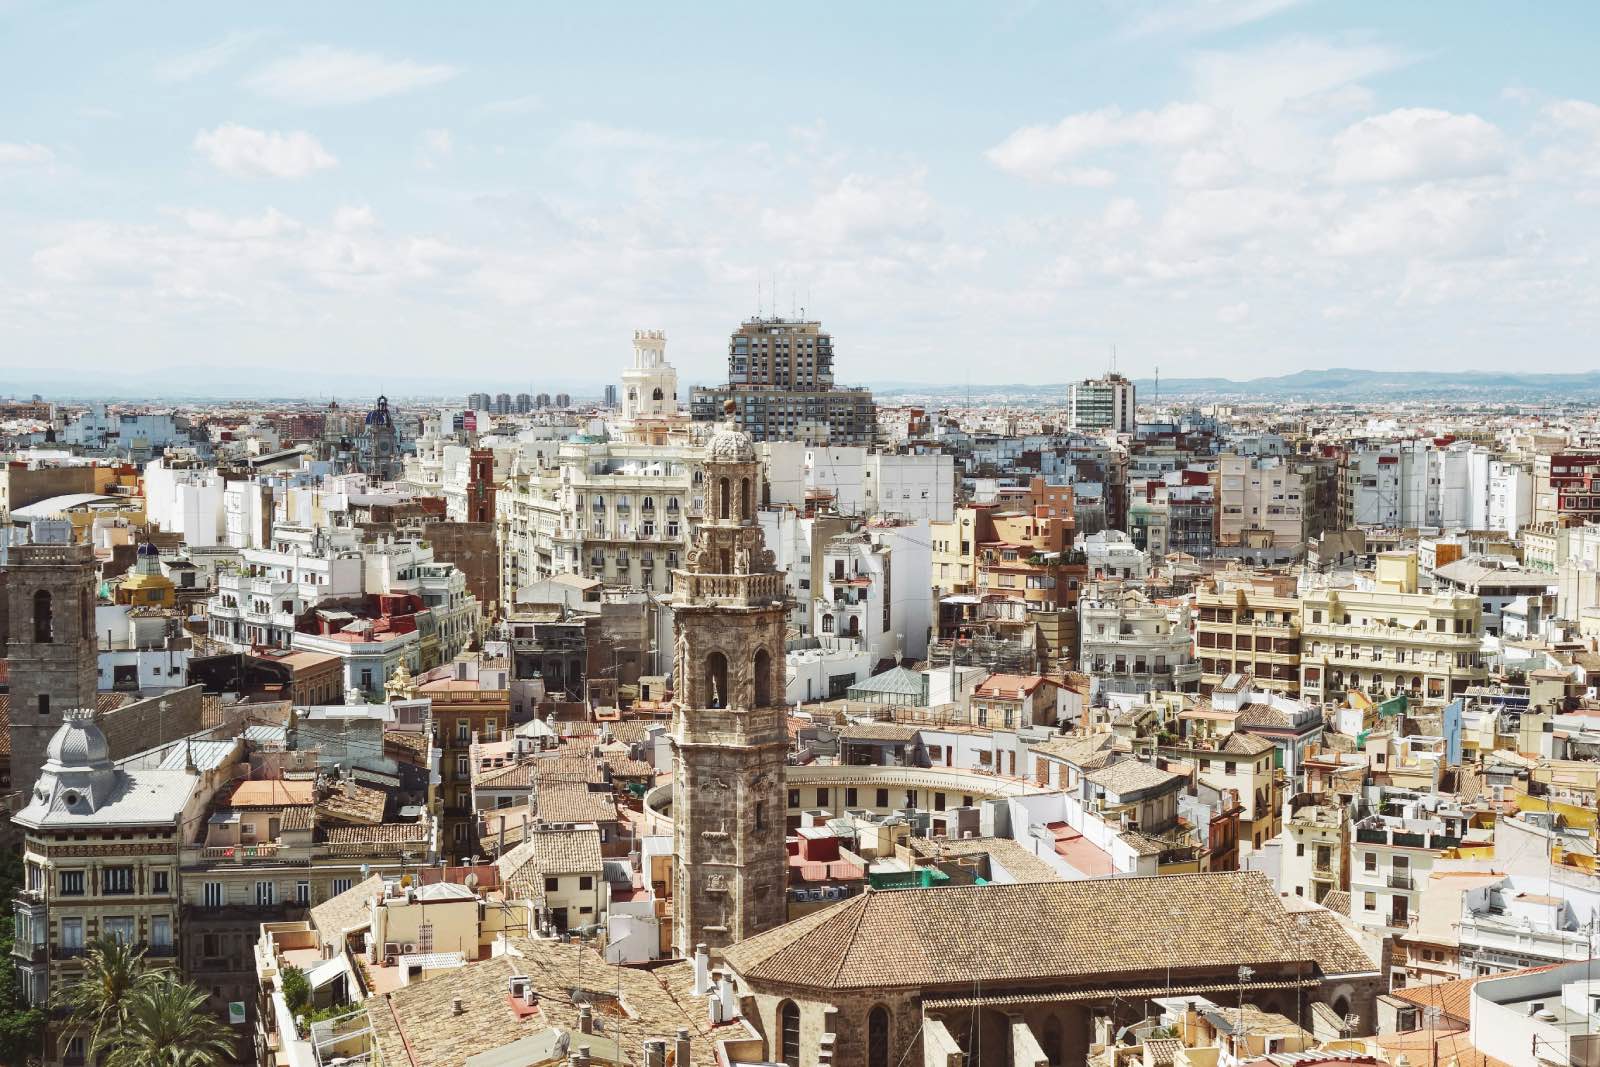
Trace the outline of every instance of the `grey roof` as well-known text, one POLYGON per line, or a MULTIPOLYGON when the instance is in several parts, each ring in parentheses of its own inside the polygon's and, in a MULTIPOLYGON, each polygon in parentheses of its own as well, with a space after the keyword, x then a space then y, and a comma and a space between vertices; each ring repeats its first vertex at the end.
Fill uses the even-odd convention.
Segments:
POLYGON ((118 767, 112 763, 104 735, 88 711, 70 712, 50 740, 45 760, 28 803, 13 820, 26 828, 61 828, 163 825, 176 822, 197 786, 199 776, 185 771, 118 767))
POLYGON ((280 725, 258 724, 247 726, 244 731, 243 736, 247 741, 259 744, 281 744, 286 742, 286 728, 280 725))
POLYGON ((1162 788, 1185 777, 1181 774, 1161 769, 1134 759, 1125 759, 1105 767, 1084 773, 1084 779, 1120 796, 1131 793, 1162 788))
POLYGON ((212 770, 222 765, 233 752, 234 741, 204 740, 192 740, 172 745, 165 753, 160 763, 160 769, 180 771, 187 769, 187 760, 191 758, 197 771, 212 770))
POLYGON ((52 517, 60 513, 92 503, 103 502, 116 502, 118 498, 102 494, 90 493, 76 493, 55 496, 12 510, 11 514, 13 521, 52 517))
POLYGON ((867 692, 922 697, 928 680, 920 673, 911 669, 897 666, 850 687, 851 692, 867 692))

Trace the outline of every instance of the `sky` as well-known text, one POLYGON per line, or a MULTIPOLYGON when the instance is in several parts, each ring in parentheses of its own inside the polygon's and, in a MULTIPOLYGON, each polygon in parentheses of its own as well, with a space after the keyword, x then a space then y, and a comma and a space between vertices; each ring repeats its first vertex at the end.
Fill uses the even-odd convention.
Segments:
POLYGON ((633 329, 660 329, 686 383, 724 377, 728 331, 757 311, 818 317, 834 336, 840 382, 1054 383, 1117 368, 1130 375, 1260 377, 1309 368, 1591 370, 1600 284, 1600 78, 1593 69, 1594 6, 1190 0, 1169 3, 579 4, 115 4, 0 1, 0 390, 47 375, 116 382, 129 375, 258 375, 311 392, 330 381, 443 381, 518 391, 611 380, 630 357, 633 329))

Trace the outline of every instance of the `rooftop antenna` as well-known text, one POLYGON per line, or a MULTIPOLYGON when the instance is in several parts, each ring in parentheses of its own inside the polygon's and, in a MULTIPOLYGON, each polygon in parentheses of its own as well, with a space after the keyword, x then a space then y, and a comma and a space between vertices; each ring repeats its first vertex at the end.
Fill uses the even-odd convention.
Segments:
POLYGON ((1116 360, 1117 356, 1115 343, 1111 346, 1110 363, 1110 371, 1113 375, 1116 371, 1116 360))

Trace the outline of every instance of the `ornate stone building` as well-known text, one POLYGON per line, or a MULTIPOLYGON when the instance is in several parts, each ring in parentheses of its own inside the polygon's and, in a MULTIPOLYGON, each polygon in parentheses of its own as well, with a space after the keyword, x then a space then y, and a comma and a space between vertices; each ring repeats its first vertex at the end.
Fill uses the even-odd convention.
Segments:
POLYGON ((49 743, 69 708, 96 708, 97 656, 94 629, 94 558, 91 546, 71 543, 71 525, 64 520, 39 520, 32 524, 33 543, 9 547, 5 571, 6 618, 4 651, 9 660, 11 787, 26 796, 31 793, 49 743))
POLYGON ((674 572, 677 704, 671 733, 674 753, 675 911, 674 939, 679 954, 690 957, 701 942, 714 951, 784 923, 786 916, 786 866, 783 774, 786 748, 784 639, 786 608, 783 575, 777 571, 755 517, 762 473, 751 438, 731 421, 709 441, 705 469, 708 512, 682 569, 674 572))
POLYGON ((375 480, 390 481, 400 477, 402 466, 397 428, 390 411, 387 397, 380 395, 373 410, 367 414, 358 445, 359 468, 375 480))

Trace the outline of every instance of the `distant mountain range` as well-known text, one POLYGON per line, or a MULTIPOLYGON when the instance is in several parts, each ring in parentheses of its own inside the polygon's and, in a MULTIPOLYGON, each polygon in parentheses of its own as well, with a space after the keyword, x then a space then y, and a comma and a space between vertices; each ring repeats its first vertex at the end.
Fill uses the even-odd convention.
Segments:
MULTIPOLYGON (((1161 378, 1159 385, 1160 396, 1258 399, 1355 400, 1444 398, 1482 400, 1600 400, 1600 371, 1559 374, 1467 371, 1380 371, 1346 368, 1299 371, 1288 375, 1241 380, 1221 378, 1161 378)), ((882 395, 913 394, 947 397, 972 396, 1066 397, 1070 383, 1042 385, 1010 384, 923 385, 885 382, 872 385, 882 395)), ((1154 379, 1135 379, 1141 401, 1150 397, 1157 387, 1154 379)))
MULTIPOLYGON (((608 381, 582 379, 570 373, 542 376, 539 369, 530 368, 528 384, 513 387, 505 382, 503 369, 486 367, 475 374, 366 374, 334 370, 288 373, 266 365, 241 365, 172 367, 153 372, 144 367, 75 375, 52 366, 0 370, 0 393, 25 396, 37 392, 52 400, 248 399, 369 399, 381 388, 392 398, 434 397, 455 400, 470 390, 569 393, 576 398, 598 398, 608 381)), ((1217 377, 1161 378, 1158 394, 1165 398, 1330 401, 1417 400, 1600 401, 1600 370, 1565 374, 1469 371, 1385 371, 1333 368, 1244 380, 1217 377)), ((967 397, 1055 404, 1066 398, 1071 383, 945 383, 841 380, 841 384, 865 384, 881 397, 926 397, 954 401, 967 397)), ((1141 401, 1152 397, 1156 383, 1149 379, 1136 379, 1141 401)), ((685 380, 680 390, 685 397, 692 382, 685 380)))

